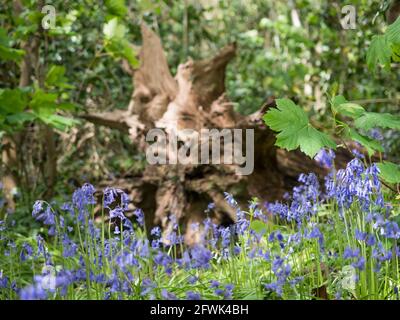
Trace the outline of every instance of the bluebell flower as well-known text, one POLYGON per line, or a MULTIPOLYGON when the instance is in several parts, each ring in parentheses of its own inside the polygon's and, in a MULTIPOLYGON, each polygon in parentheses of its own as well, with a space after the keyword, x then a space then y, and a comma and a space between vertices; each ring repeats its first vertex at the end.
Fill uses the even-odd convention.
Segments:
POLYGON ((237 208, 238 207, 238 203, 236 201, 233 197, 233 195, 227 192, 224 192, 225 198, 225 199, 229 205, 233 208, 237 208))
POLYGON ((346 247, 343 254, 343 258, 345 259, 358 258, 360 254, 360 250, 357 248, 353 250, 351 247, 346 247))
POLYGON ((209 268, 210 264, 209 264, 212 257, 212 254, 210 250, 200 245, 197 245, 191 249, 192 263, 192 267, 197 268, 205 268, 205 269, 209 268))
POLYGON ((320 150, 314 158, 314 160, 316 160, 319 165, 327 169, 331 169, 333 166, 333 162, 335 158, 335 153, 330 148, 327 152, 324 148, 320 150))
POLYGON ((149 278, 145 278, 144 280, 143 278, 141 289, 141 295, 144 296, 145 296, 152 292, 157 286, 156 284, 152 282, 149 278))
POLYGON ((150 232, 151 235, 155 237, 160 238, 161 236, 161 228, 157 226, 155 227, 153 227, 150 232))
POLYGON ((373 234, 368 234, 366 238, 366 244, 369 246, 374 246, 376 242, 375 237, 373 234))
POLYGON ((37 215, 43 210, 43 201, 39 200, 38 200, 34 203, 33 208, 32 215, 34 218, 38 216, 37 215))
POLYGON ((356 261, 352 263, 352 266, 355 268, 360 270, 360 271, 365 269, 365 258, 361 256, 356 260, 356 261))
POLYGON ((31 257, 33 253, 33 249, 31 245, 27 243, 23 243, 21 251, 20 256, 21 261, 23 262, 27 260, 27 258, 31 257))
POLYGON ((198 281, 198 277, 194 276, 190 276, 188 279, 188 283, 190 284, 194 284, 198 281))
POLYGON ((367 237, 367 233, 363 232, 358 229, 356 229, 355 232, 355 238, 360 241, 365 241, 367 237))
POLYGON ((69 235, 65 234, 64 233, 62 242, 63 246, 63 256, 66 257, 74 257, 76 254, 78 247, 78 245, 73 242, 68 236, 69 235))
POLYGON ((45 289, 44 290, 41 283, 35 283, 24 288, 23 287, 19 293, 19 295, 21 300, 43 300, 47 299, 48 295, 48 294, 45 289))
POLYGON ((135 209, 134 214, 136 217, 136 219, 138 223, 140 226, 144 226, 144 214, 142 210, 138 208, 139 209, 135 209))
POLYGON ((124 210, 120 207, 118 206, 113 209, 109 211, 109 213, 110 219, 114 219, 118 218, 122 220, 125 220, 126 218, 124 214, 124 210))
POLYGON ((372 128, 374 129, 369 130, 368 134, 370 138, 380 141, 384 139, 384 138, 380 129, 376 128, 372 128))
POLYGON ((166 300, 178 300, 177 296, 176 295, 172 293, 167 291, 166 289, 162 289, 161 294, 162 298, 166 300))
POLYGON ((393 221, 387 221, 384 225, 382 229, 383 236, 390 239, 399 239, 400 237, 400 229, 397 223, 393 221))
POLYGON ((201 295, 198 293, 196 293, 192 291, 188 291, 187 293, 186 291, 186 296, 187 300, 201 300, 201 295))
POLYGON ((1 269, 0 271, 0 289, 4 289, 8 288, 8 284, 9 280, 7 276, 3 275, 3 271, 1 269))
POLYGON ((222 227, 218 230, 220 231, 221 239, 221 243, 223 248, 229 247, 231 239, 231 234, 229 226, 224 228, 222 227))

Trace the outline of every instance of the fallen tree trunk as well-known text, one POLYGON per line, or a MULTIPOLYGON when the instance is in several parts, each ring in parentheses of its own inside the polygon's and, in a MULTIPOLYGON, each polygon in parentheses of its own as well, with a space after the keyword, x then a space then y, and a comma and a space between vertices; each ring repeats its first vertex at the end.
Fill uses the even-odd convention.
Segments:
MULTIPOLYGON (((234 111, 233 106, 225 94, 225 76, 226 66, 236 53, 236 44, 229 44, 213 57, 209 59, 198 61, 191 60, 179 66, 175 78, 171 75, 159 37, 146 26, 142 26, 143 44, 139 53, 140 66, 137 70, 128 69, 133 76, 134 90, 131 101, 127 110, 95 115, 83 115, 84 118, 96 124, 103 125, 120 130, 130 135, 133 143, 143 152, 147 152, 149 147, 145 140, 150 129, 159 128, 171 134, 175 134, 180 142, 185 143, 185 138, 182 134, 182 130, 191 129, 197 132, 204 128, 231 129, 254 129, 254 172, 249 175, 237 175, 237 164, 180 164, 148 165, 141 176, 117 182, 119 186, 131 192, 135 205, 143 209, 146 215, 146 220, 149 225, 159 224, 166 230, 171 229, 169 215, 174 214, 186 227, 186 242, 192 243, 197 241, 197 234, 190 231, 189 226, 209 215, 218 223, 229 223, 235 220, 235 212, 224 200, 224 192, 230 192, 238 202, 246 202, 252 197, 270 201, 282 198, 283 194, 295 185, 299 174, 303 172, 315 172, 321 176, 325 173, 316 163, 300 152, 287 152, 274 147, 275 136, 263 123, 262 116, 268 108, 275 105, 274 99, 268 100, 260 110, 248 116, 244 116, 234 111), (215 208, 209 212, 205 213, 206 206, 213 201, 215 208)), ((206 141, 200 140, 199 145, 203 146, 206 141)))

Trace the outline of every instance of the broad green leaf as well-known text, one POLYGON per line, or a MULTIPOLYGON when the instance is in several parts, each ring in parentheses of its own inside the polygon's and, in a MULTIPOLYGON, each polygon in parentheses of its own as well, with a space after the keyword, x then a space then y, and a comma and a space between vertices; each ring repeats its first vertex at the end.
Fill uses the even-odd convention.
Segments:
POLYGON ((24 50, 16 49, 11 48, 0 45, 0 60, 8 60, 17 61, 21 60, 25 53, 25 51, 24 50))
POLYGON ((123 48, 122 55, 130 64, 133 68, 137 68, 139 66, 139 62, 137 58, 136 53, 127 41, 123 41, 123 48))
POLYGON ((48 87, 52 87, 53 86, 61 88, 73 88, 73 86, 67 83, 69 81, 68 80, 65 76, 65 67, 63 66, 52 65, 46 75, 45 82, 48 87))
POLYGON ((390 66, 390 61, 392 53, 387 37, 384 35, 377 35, 372 38, 372 40, 367 52, 367 65, 369 69, 374 70, 378 64, 384 65, 387 70, 390 66))
POLYGON ((377 165, 380 170, 380 177, 385 181, 389 183, 400 183, 400 166, 394 163, 386 161, 382 162, 384 163, 377 163, 377 165))
POLYGON ((383 152, 385 151, 379 142, 366 136, 360 134, 355 130, 349 127, 347 127, 347 136, 351 139, 359 143, 366 148, 367 152, 368 152, 369 156, 372 156, 376 151, 383 152))
POLYGON ((6 60, 19 61, 24 56, 25 52, 24 50, 16 49, 10 47, 10 41, 8 37, 7 32, 4 28, 0 28, 0 60, 6 60))
POLYGON ((400 17, 398 17, 396 21, 390 25, 389 26, 386 31, 385 34, 388 40, 392 43, 396 44, 400 44, 400 17))
POLYGON ((365 111, 365 109, 361 106, 357 104, 353 103, 345 103, 338 105, 336 108, 336 112, 342 115, 350 117, 354 119, 355 119, 361 116, 365 111))
POLYGON ((120 24, 119 25, 118 18, 113 18, 105 24, 103 28, 103 32, 105 36, 105 38, 109 40, 117 38, 119 39, 123 39, 126 33, 126 29, 124 25, 120 24))
POLYGON ((288 99, 277 99, 277 109, 271 109, 265 114, 263 118, 265 122, 272 130, 280 132, 277 136, 276 145, 290 151, 298 148, 307 155, 312 158, 316 155, 319 150, 324 147, 336 149, 336 143, 326 134, 315 129, 309 122, 306 113, 292 101, 288 99))
POLYGON ((0 114, 4 115, 18 113, 22 112, 26 107, 28 103, 28 99, 27 94, 20 89, 16 88, 17 89, 0 89, 0 114))
POLYGON ((400 44, 394 44, 391 46, 392 50, 392 57, 393 61, 398 62, 400 62, 400 44))
POLYGON ((56 104, 57 94, 53 93, 47 93, 42 90, 38 89, 34 94, 31 101, 30 102, 30 106, 35 113, 41 116, 51 115, 56 109, 56 104))
POLYGON ((362 116, 355 120, 355 127, 362 129, 367 130, 378 127, 384 128, 399 129, 400 131, 400 117, 387 113, 383 113, 365 112, 362 116))
POLYGON ((17 113, 6 117, 6 121, 10 124, 14 125, 23 124, 23 123, 28 121, 32 121, 36 119, 36 117, 33 113, 29 112, 20 112, 22 113, 17 113))
POLYGON ((53 115, 42 117, 44 116, 39 116, 40 119, 45 123, 59 130, 64 131, 68 128, 73 126, 79 123, 79 121, 74 119, 61 116, 60 115, 52 114, 53 115))
POLYGON ((111 14, 122 17, 127 14, 127 8, 125 4, 125 0, 106 0, 105 3, 107 9, 111 14))
POLYGON ((124 39, 112 39, 108 41, 107 41, 105 47, 108 53, 109 53, 115 58, 123 58, 127 60, 131 65, 132 67, 136 68, 139 66, 139 62, 136 57, 136 54, 133 49, 130 45, 128 41, 124 39))
POLYGON ((348 102, 346 98, 342 95, 336 95, 338 96, 334 96, 331 103, 332 103, 332 106, 335 111, 336 111, 336 108, 340 105, 348 102))
POLYGON ((259 234, 266 231, 267 229, 267 227, 265 223, 259 220, 253 220, 250 225, 250 228, 257 233, 259 233, 259 234))

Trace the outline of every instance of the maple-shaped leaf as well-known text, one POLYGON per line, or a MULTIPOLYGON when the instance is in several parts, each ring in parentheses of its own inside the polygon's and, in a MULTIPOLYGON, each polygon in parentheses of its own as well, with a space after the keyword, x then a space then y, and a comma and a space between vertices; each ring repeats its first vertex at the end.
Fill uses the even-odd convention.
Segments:
POLYGON ((400 129, 400 117, 387 113, 365 112, 362 116, 355 120, 355 127, 362 129, 367 130, 378 127, 383 128, 400 129))
POLYGON ((380 175, 382 179, 389 183, 400 183, 400 166, 396 164, 391 162, 385 161, 386 162, 379 163, 377 164, 379 169, 380 169, 380 175))
POLYGON ((367 52, 367 65, 369 69, 374 70, 377 65, 382 65, 388 70, 390 67, 390 60, 392 55, 392 51, 388 39, 385 35, 378 35, 373 37, 369 48, 367 52))
POLYGON ((273 130, 278 132, 275 145, 290 151, 298 148, 307 155, 312 158, 316 155, 321 148, 326 147, 336 149, 336 143, 326 134, 316 129, 310 124, 306 113, 290 99, 277 99, 276 101, 277 107, 269 110, 264 116, 263 119, 268 126, 273 130))

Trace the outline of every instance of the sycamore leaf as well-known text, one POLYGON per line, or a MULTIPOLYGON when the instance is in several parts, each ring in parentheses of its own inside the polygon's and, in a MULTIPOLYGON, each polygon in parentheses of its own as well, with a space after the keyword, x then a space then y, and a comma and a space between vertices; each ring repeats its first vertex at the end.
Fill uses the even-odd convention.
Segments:
POLYGON ((372 156, 376 151, 383 152, 385 151, 379 142, 366 136, 360 134, 355 130, 349 127, 347 127, 347 136, 351 139, 359 143, 366 148, 367 152, 368 152, 369 156, 372 156))
POLYGON ((18 88, 14 89, 0 89, 0 114, 4 115, 18 113, 24 110, 28 103, 28 99, 27 94, 18 88))
POLYGON ((360 129, 369 130, 378 127, 383 128, 400 129, 400 117, 387 113, 365 112, 362 116, 355 120, 355 126, 360 129))
POLYGON ((385 34, 388 40, 392 43, 396 44, 400 44, 400 17, 398 17, 396 21, 390 25, 389 26, 385 34))
POLYGON ((30 106, 35 113, 46 114, 51 114, 55 111, 56 107, 56 104, 57 94, 53 93, 47 93, 40 89, 38 89, 34 94, 31 101, 30 102, 30 106))
POLYGON ((357 104, 353 103, 342 103, 335 108, 336 112, 342 115, 350 117, 354 119, 355 119, 359 117, 364 114, 365 110, 363 107, 357 104))
POLYGON ((398 62, 400 62, 400 44, 392 44, 391 49, 392 47, 392 57, 393 61, 398 62))
POLYGON ((384 163, 377 163, 377 165, 380 171, 380 177, 385 181, 389 183, 400 183, 400 166, 394 163, 386 161, 382 162, 384 163))
POLYGON ((298 148, 307 155, 312 158, 316 155, 321 148, 326 147, 335 149, 337 144, 326 134, 317 130, 311 125, 305 112, 291 100, 287 99, 276 99, 277 109, 273 108, 268 111, 263 118, 266 124, 273 130, 279 132, 275 145, 290 151, 298 148))
POLYGON ((367 65, 369 69, 374 70, 378 64, 383 65, 386 69, 390 69, 390 61, 392 53, 387 37, 384 35, 378 35, 373 37, 369 48, 367 52, 367 65))
POLYGON ((103 28, 103 32, 105 36, 106 39, 110 40, 115 38, 120 39, 124 38, 124 37, 126 33, 126 29, 124 25, 120 24, 119 25, 118 18, 113 18, 105 24, 103 28))
POLYGON ((24 50, 19 49, 15 49, 11 47, 10 46, 10 40, 8 37, 6 29, 0 27, 0 60, 6 60, 19 61, 24 56, 25 52, 24 50))
POLYGON ((39 118, 45 123, 59 130, 64 131, 68 128, 73 126, 79 123, 79 121, 75 119, 65 117, 55 114, 51 114, 53 115, 49 115, 43 116, 39 115, 39 118))
POLYGON ((105 5, 107 9, 111 14, 122 17, 127 14, 127 8, 125 4, 125 0, 106 0, 105 3, 105 5))
POLYGON ((338 96, 334 96, 331 103, 334 110, 336 111, 336 108, 340 105, 348 102, 346 98, 342 95, 336 95, 338 96))
POLYGON ((28 121, 32 121, 36 119, 36 115, 30 112, 20 112, 6 117, 6 121, 12 125, 18 125, 28 121))
POLYGON ((74 88, 72 85, 68 84, 68 80, 65 76, 65 67, 63 66, 52 65, 46 75, 45 82, 48 87, 53 87, 53 86, 61 88, 70 89, 74 88))

